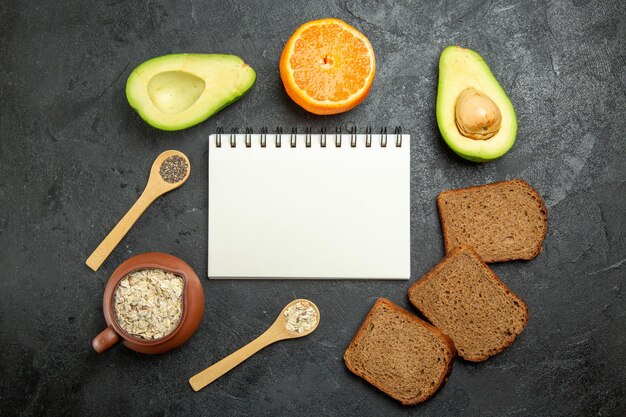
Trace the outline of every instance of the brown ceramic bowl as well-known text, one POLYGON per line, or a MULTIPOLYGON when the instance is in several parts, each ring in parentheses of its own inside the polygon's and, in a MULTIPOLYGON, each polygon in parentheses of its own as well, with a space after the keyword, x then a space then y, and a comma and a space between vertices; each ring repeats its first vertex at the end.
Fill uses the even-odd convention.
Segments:
POLYGON ((198 277, 188 264, 176 257, 165 253, 152 252, 138 255, 131 258, 122 263, 112 274, 105 288, 103 300, 103 311, 108 327, 95 337, 92 342, 93 348, 100 353, 105 351, 120 341, 127 347, 138 352, 150 354, 157 354, 169 351, 185 343, 196 331, 202 319, 204 310, 204 295, 202 286, 198 277), (130 273, 142 269, 159 269, 177 274, 184 279, 183 298, 183 311, 181 319, 177 327, 169 334, 161 338, 152 340, 135 337, 124 331, 116 321, 114 310, 114 296, 117 286, 122 279, 130 273))

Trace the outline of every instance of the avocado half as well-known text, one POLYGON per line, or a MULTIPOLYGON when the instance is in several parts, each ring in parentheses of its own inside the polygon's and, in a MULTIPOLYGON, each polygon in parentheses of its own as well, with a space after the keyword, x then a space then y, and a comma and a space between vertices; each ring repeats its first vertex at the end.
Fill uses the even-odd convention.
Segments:
POLYGON ((481 56, 473 50, 462 48, 458 46, 449 46, 442 52, 439 63, 439 75, 436 111, 438 124, 442 137, 450 148, 461 157, 476 162, 484 162, 494 160, 505 154, 512 146, 515 141, 517 130, 517 120, 512 103, 481 56), (456 123, 455 111, 457 99, 461 93, 467 88, 472 88, 480 92, 492 100, 498 108, 501 114, 501 124, 497 133, 489 139, 483 140, 478 140, 467 137, 460 133, 456 123))
POLYGON ((234 55, 214 54, 172 54, 151 59, 136 67, 127 79, 126 94, 128 102, 147 123, 156 128, 170 131, 183 129, 200 123, 241 97, 253 86, 256 78, 256 72, 240 58, 234 55))

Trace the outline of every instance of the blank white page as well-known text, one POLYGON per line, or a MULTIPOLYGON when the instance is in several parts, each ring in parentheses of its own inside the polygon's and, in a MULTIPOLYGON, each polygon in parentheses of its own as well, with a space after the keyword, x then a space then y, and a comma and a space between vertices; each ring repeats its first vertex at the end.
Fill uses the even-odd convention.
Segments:
POLYGON ((402 135, 401 147, 396 146, 396 134, 389 134, 386 147, 381 147, 381 135, 372 135, 371 147, 366 147, 366 135, 357 135, 356 147, 351 146, 350 135, 341 135, 341 147, 336 146, 334 133, 326 135, 326 147, 321 147, 321 135, 311 135, 310 147, 305 147, 305 135, 297 135, 296 146, 292 148, 289 134, 282 134, 280 147, 276 146, 274 134, 267 134, 266 147, 261 147, 261 135, 253 134, 247 148, 243 133, 236 136, 235 147, 231 146, 229 134, 221 134, 221 147, 216 147, 216 134, 209 137, 208 272, 209 278, 300 278, 409 279, 410 273, 410 136, 402 135))

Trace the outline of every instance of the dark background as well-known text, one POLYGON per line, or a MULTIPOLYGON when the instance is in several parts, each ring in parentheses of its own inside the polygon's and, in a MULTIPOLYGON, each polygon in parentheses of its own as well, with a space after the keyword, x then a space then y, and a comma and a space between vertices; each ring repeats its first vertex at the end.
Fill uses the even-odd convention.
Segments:
POLYGON ((364 416, 368 415, 471 416, 626 416, 626 307, 624 296, 626 265, 626 142, 626 3, 620 0, 360 1, 216 2, 190 1, 1 1, 0 6, 0 270, 0 416, 174 416, 197 415, 234 416, 364 416), (164 251, 183 258, 204 278, 207 270, 207 136, 218 127, 348 126, 401 126, 412 135, 411 238, 413 283, 444 255, 435 199, 441 190, 519 177, 531 183, 545 199, 549 214, 549 229, 542 254, 532 261, 494 265, 495 272, 530 305, 529 326, 508 350, 480 364, 457 361, 447 384, 428 402, 406 409, 348 372, 342 362, 343 352, 374 300, 382 295, 410 309, 405 293, 410 282, 349 281, 202 281, 206 298, 206 314, 196 335, 185 346, 162 356, 143 356, 120 346, 98 356, 89 342, 105 325, 101 309, 102 292, 108 276, 126 258, 147 251, 164 251), (239 55, 257 71, 257 83, 246 97, 196 127, 170 134, 147 126, 128 106, 123 90, 132 68, 151 57, 174 52, 229 53, 239 55), (376 52, 378 72, 369 98, 352 112, 332 117, 316 117, 298 108, 283 92, 277 65, 285 41, 302 22, 330 16, 345 20, 367 34, 376 52), (515 146, 502 159, 484 165, 465 162, 446 148, 436 126, 435 109, 438 55, 448 44, 458 44, 480 52, 514 103, 520 125, 515 146), (201 392, 193 393, 186 379, 260 334, 286 303, 297 296, 316 301, 323 315, 319 329, 308 338, 272 345, 201 392), (154 157, 172 147, 187 153, 194 169, 188 183, 153 204, 96 274, 84 265, 85 259, 141 193, 154 157))

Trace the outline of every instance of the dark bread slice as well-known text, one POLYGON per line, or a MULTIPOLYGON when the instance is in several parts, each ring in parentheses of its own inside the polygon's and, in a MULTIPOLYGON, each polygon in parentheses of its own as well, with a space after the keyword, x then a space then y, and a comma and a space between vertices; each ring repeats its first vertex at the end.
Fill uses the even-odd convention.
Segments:
POLYGON ((410 302, 423 313, 428 320, 452 338, 460 356, 469 361, 482 361, 500 352, 510 345, 526 326, 528 319, 528 306, 506 286, 480 258, 470 246, 459 246, 453 250, 432 269, 410 287, 408 293, 410 302))
POLYGON ((529 260, 540 254, 547 229, 547 210, 541 197, 529 184, 519 178, 480 186, 445 191, 439 194, 437 201, 446 253, 458 245, 465 244, 471 245, 486 263, 516 260, 529 260))
POLYGON ((377 300, 345 352, 344 361, 348 369, 382 391, 405 405, 416 404, 425 400, 435 393, 445 380, 451 370, 456 351, 451 339, 436 328, 386 299, 381 298, 377 300))

